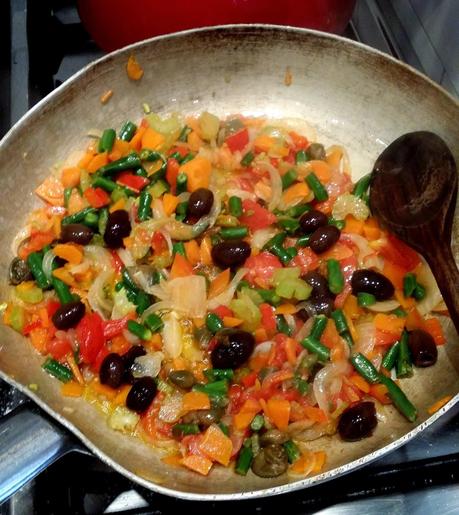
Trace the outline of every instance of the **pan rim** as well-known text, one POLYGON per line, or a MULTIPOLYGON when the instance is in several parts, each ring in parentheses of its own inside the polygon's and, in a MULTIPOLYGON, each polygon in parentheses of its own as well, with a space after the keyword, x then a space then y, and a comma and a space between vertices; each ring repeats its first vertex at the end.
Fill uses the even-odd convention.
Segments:
MULTIPOLYGON (((338 476, 348 473, 372 462, 405 444, 434 423, 445 413, 459 402, 459 392, 437 412, 397 440, 362 457, 328 471, 314 476, 278 486, 245 492, 215 494, 186 492, 162 486, 135 474, 116 462, 101 450, 72 423, 64 415, 55 412, 37 395, 26 386, 12 379, 0 369, 0 377, 33 400, 42 409, 70 431, 102 461, 132 481, 148 489, 161 494, 192 501, 212 501, 245 500, 293 492, 331 480, 338 476)), ((416 76, 443 96, 457 108, 459 108, 459 100, 435 82, 414 68, 380 51, 359 42, 355 42, 344 37, 315 30, 272 24, 227 24, 186 30, 158 36, 131 44, 101 57, 80 70, 36 104, 16 122, 0 141, 0 153, 27 122, 34 120, 51 101, 58 99, 82 77, 101 64, 120 54, 125 54, 154 42, 188 37, 197 34, 242 31, 273 31, 280 34, 289 33, 314 37, 339 42, 345 46, 359 49, 383 59, 387 62, 416 76)))

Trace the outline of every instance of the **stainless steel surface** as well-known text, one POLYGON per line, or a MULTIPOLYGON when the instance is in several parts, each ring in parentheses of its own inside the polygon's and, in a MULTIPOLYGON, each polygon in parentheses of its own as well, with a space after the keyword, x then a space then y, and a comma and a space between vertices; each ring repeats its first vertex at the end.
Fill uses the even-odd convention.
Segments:
MULTIPOLYGON (((24 192, 31 192, 52 165, 64 159, 78 143, 84 146, 84 134, 88 127, 118 126, 124 119, 141 117, 140 105, 146 100, 155 111, 199 112, 207 109, 221 115, 234 112, 275 117, 295 116, 307 119, 317 128, 321 141, 338 141, 349 149, 355 179, 367 172, 382 148, 401 133, 423 128, 437 132, 449 143, 457 160, 459 156, 459 107, 454 99, 427 79, 405 66, 373 50, 340 38, 311 31, 264 26, 239 26, 186 32, 141 43, 112 54, 89 66, 31 110, 0 144, 0 169, 6 202, 0 205, 0 218, 8 229, 0 235, 0 241, 5 250, 32 205, 24 200, 24 192), (125 62, 133 51, 146 71, 142 81, 132 84, 125 75, 125 62), (115 90, 114 98, 102 107, 98 98, 107 87, 115 90), (22 189, 18 191, 16 178, 9 174, 11 161, 17 163, 17 172, 23 179, 22 189), (293 82, 289 87, 283 82, 287 65, 293 74, 293 82), (53 152, 45 145, 36 142, 52 142, 53 152)), ((44 409, 77 435, 96 455, 132 480, 159 492, 187 499, 239 499, 284 493, 329 480, 371 462, 405 443, 429 426, 457 402, 459 361, 458 342, 451 327, 446 328, 451 342, 441 350, 438 366, 418 372, 413 379, 403 381, 408 393, 421 409, 417 427, 410 426, 391 406, 381 409, 387 423, 380 424, 373 438, 354 444, 344 444, 337 439, 320 440, 310 445, 316 449, 325 447, 329 453, 328 470, 317 476, 297 481, 281 478, 271 481, 249 476, 240 479, 227 470, 215 469, 209 478, 201 478, 189 472, 165 467, 154 450, 138 440, 109 430, 102 416, 82 399, 62 399, 57 382, 45 375, 40 367, 41 358, 35 355, 28 342, 2 326, 0 350, 0 376, 25 392, 44 409), (425 411, 430 404, 447 393, 455 397, 431 418, 425 411), (39 386, 37 393, 28 389, 30 382, 39 386)), ((4 278, 11 255, 6 252, 0 257, 0 275, 4 278)), ((2 283, 2 296, 8 287, 2 283)))

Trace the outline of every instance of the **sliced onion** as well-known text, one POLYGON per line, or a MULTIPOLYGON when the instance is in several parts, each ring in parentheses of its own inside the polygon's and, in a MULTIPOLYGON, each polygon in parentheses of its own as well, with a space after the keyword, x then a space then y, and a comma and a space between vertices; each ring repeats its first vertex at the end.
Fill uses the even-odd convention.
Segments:
POLYGON ((43 258, 42 265, 42 269, 48 280, 50 280, 52 276, 52 268, 53 262, 56 257, 56 256, 51 248, 45 254, 43 258))
POLYGON ((159 420, 169 424, 173 424, 177 422, 180 418, 182 414, 183 396, 180 392, 176 391, 171 395, 167 396, 162 402, 158 415, 159 420))
POLYGON ((256 196, 254 193, 240 189, 236 188, 228 188, 225 193, 229 196, 227 197, 234 196, 238 197, 242 200, 248 199, 251 200, 256 201, 256 196))
POLYGON ((124 328, 122 333, 126 340, 133 345, 137 344, 141 341, 140 340, 137 336, 132 333, 126 328, 125 330, 124 328))
POLYGON ((90 264, 89 260, 85 259, 84 258, 82 262, 81 263, 73 265, 68 266, 68 271, 72 274, 80 274, 85 272, 89 269, 90 265, 90 264))
POLYGON ((265 125, 268 126, 285 129, 286 133, 293 131, 302 136, 306 137, 308 141, 312 142, 316 141, 317 137, 317 133, 315 129, 301 118, 289 117, 288 118, 272 119, 266 120, 265 125))
POLYGON ((169 254, 173 255, 173 245, 171 237, 169 233, 163 228, 164 229, 160 229, 159 231, 163 236, 167 244, 169 252, 169 254))
POLYGON ((140 416, 127 408, 123 406, 117 406, 108 419, 108 424, 110 428, 127 434, 132 433, 135 429, 140 419, 140 416))
POLYGON ((357 336, 354 348, 355 352, 361 353, 367 357, 372 351, 375 345, 375 327, 373 322, 369 321, 367 322, 362 322, 355 325, 356 332, 357 336))
POLYGON ((84 252, 85 256, 91 261, 93 265, 103 270, 113 270, 113 263, 112 258, 108 250, 103 247, 94 245, 86 245, 84 248, 84 252))
POLYGON ((171 301, 161 301, 152 305, 145 310, 141 318, 143 322, 146 319, 149 314, 164 311, 168 311, 172 310, 173 307, 171 301))
POLYGON ((417 279, 420 284, 426 288, 426 294, 423 300, 417 303, 417 308, 421 315, 425 315, 432 311, 442 300, 441 294, 435 279, 428 264, 421 257, 423 265, 420 271, 417 275, 417 279))
POLYGON ((184 193, 179 194, 177 198, 178 198, 179 203, 180 203, 188 201, 191 194, 188 192, 182 192, 184 193))
POLYGON ((296 326, 295 319, 292 314, 287 314, 285 315, 284 316, 286 323, 287 321, 288 326, 292 333, 293 334, 296 330, 296 326))
POLYGON ((366 220, 370 214, 370 211, 365 201, 349 193, 344 194, 339 196, 334 203, 332 213, 334 218, 341 220, 343 220, 347 215, 351 214, 355 218, 359 220, 366 220))
POLYGON ((363 264, 365 259, 370 256, 375 254, 375 252, 369 245, 368 241, 360 235, 352 233, 347 233, 341 235, 340 239, 344 242, 350 242, 358 248, 359 252, 358 258, 359 264, 363 264))
POLYGON ((254 231, 252 236, 251 245, 253 249, 261 250, 268 241, 278 232, 276 228, 270 227, 261 229, 254 231))
POLYGON ((207 305, 207 310, 211 310, 221 305, 227 306, 233 298, 235 292, 239 283, 243 278, 247 272, 247 269, 241 268, 237 272, 228 286, 224 291, 215 297, 208 300, 207 305))
POLYGON ((131 254, 128 250, 124 248, 117 249, 117 253, 123 263, 124 263, 125 267, 135 266, 135 262, 131 254))
MULTIPOLYGON (((310 334, 314 320, 312 317, 307 320, 306 321, 300 329, 295 336, 295 338, 298 342, 302 340, 310 334)), ((296 306, 300 309, 304 308, 299 306, 303 304, 304 303, 300 303, 300 304, 296 306)))
POLYGON ((271 188, 271 198, 268 204, 268 207, 270 211, 274 210, 279 204, 281 200, 282 196, 282 181, 278 170, 267 161, 258 161, 257 165, 260 169, 268 171, 270 176, 271 188))
POLYGON ((157 377, 161 369, 161 365, 165 355, 161 352, 153 352, 136 358, 131 369, 134 377, 145 377, 143 376, 157 377))
POLYGON ((170 292, 170 297, 174 310, 190 318, 201 318, 205 316, 207 311, 206 300, 206 281, 204 277, 200 275, 193 275, 185 277, 179 277, 168 282, 168 288, 170 292))
POLYGON ((106 283, 110 280, 113 274, 112 270, 107 270, 99 274, 91 286, 88 292, 88 301, 92 309, 100 314, 103 318, 107 318, 107 317, 111 312, 113 308, 113 303, 109 300, 105 298, 104 287, 106 283))
POLYGON ((180 356, 183 344, 182 339, 182 331, 178 317, 176 313, 172 311, 163 317, 164 325, 162 333, 163 337, 163 349, 166 355, 171 358, 174 359, 180 356))
POLYGON ((164 206, 162 200, 158 198, 157 198, 153 200, 152 205, 152 209, 153 217, 156 219, 160 219, 166 217, 165 211, 164 210, 164 206))
POLYGON ((275 345, 275 341, 269 340, 264 342, 257 344, 252 354, 252 357, 261 354, 268 354, 271 350, 272 346, 275 345))
POLYGON ((395 300, 390 300, 377 302, 371 305, 367 306, 367 310, 368 309, 375 312, 388 312, 393 310, 399 307, 401 305, 400 304, 397 300, 393 299, 395 300))
POLYGON ((340 388, 339 382, 342 381, 342 377, 350 371, 350 364, 344 361, 337 363, 329 363, 318 372, 315 377, 313 383, 313 392, 316 400, 320 408, 327 413, 329 412, 330 388, 335 380, 337 380, 333 386, 335 391, 339 385, 338 392, 340 388))

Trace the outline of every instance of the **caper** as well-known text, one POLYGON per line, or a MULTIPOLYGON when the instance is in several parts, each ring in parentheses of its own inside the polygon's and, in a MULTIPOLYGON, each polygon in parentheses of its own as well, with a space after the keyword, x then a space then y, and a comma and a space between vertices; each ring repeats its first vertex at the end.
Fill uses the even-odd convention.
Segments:
POLYGON ((187 413, 182 419, 183 423, 197 424, 203 427, 208 427, 214 423, 218 423, 223 415, 225 409, 219 408, 210 408, 212 409, 199 410, 195 410, 187 413))
POLYGON ((177 386, 184 389, 188 389, 192 387, 195 382, 194 375, 190 372, 186 370, 174 370, 169 373, 168 377, 171 382, 177 386))
POLYGON ((260 444, 262 447, 270 445, 278 444, 279 445, 286 442, 288 440, 288 436, 280 431, 276 429, 269 429, 260 436, 260 444))
POLYGON ((23 260, 16 256, 11 262, 9 270, 9 280, 12 285, 17 285, 22 282, 32 280, 33 278, 32 274, 28 266, 26 261, 23 260))
POLYGON ((269 478, 278 477, 286 471, 288 467, 288 457, 283 445, 271 445, 261 448, 260 452, 255 457, 251 466, 253 473, 260 477, 269 478))

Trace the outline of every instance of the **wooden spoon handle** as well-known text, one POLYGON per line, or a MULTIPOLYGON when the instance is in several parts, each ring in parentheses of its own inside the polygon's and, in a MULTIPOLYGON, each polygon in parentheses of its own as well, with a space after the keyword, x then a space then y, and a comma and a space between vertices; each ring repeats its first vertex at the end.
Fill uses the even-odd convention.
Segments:
POLYGON ((456 265, 450 246, 440 244, 433 250, 425 253, 425 257, 431 268, 448 309, 451 318, 457 332, 459 333, 459 271, 456 265))

